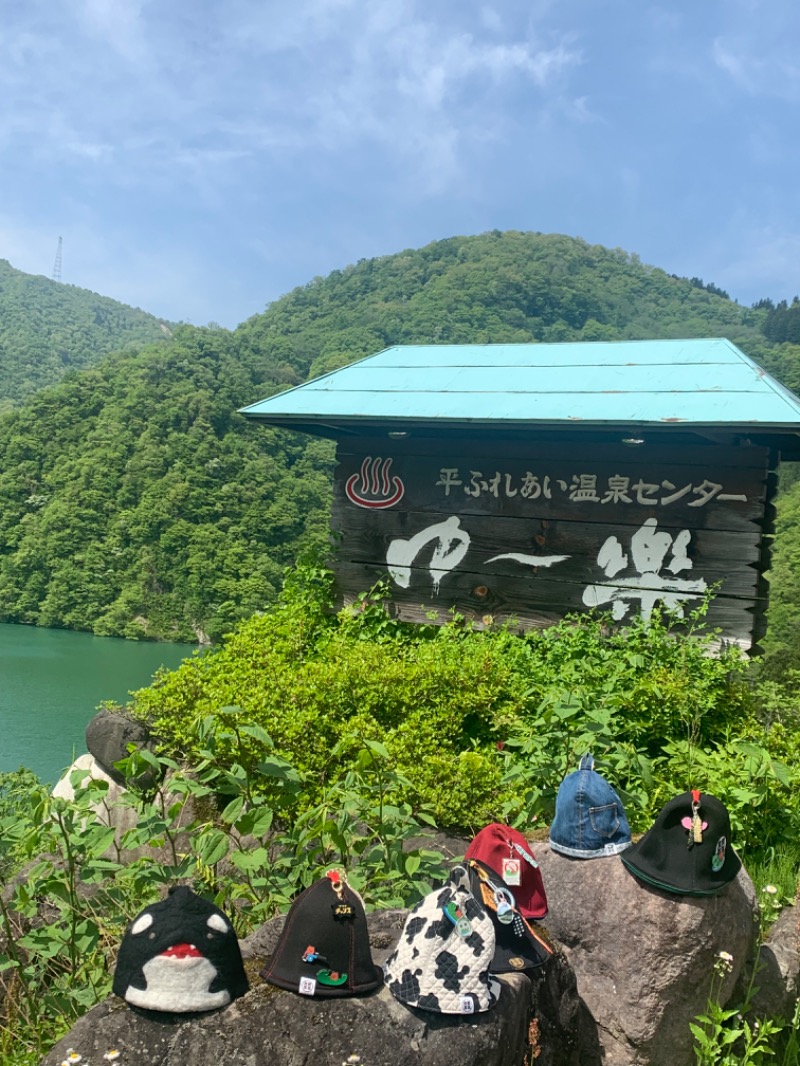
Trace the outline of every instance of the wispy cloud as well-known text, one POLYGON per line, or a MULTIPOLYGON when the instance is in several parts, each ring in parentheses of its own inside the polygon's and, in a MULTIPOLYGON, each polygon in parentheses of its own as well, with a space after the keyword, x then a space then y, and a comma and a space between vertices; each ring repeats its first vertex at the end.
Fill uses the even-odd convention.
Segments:
POLYGON ((800 95, 800 7, 795 0, 773 0, 768 12, 755 0, 683 6, 660 0, 573 0, 292 0, 26 0, 5 5, 0 26, 0 253, 25 270, 50 272, 58 233, 65 235, 64 278, 174 317, 225 321, 257 311, 271 298, 338 265, 446 236, 503 227, 572 233, 637 252, 647 261, 714 280, 745 298, 756 287, 779 293, 800 286, 800 257, 796 257, 800 148, 793 134, 800 95))
POLYGON ((800 38, 800 9, 796 4, 784 3, 768 10, 747 0, 735 0, 726 7, 719 31, 712 40, 711 55, 715 66, 736 86, 752 96, 761 96, 796 103, 800 100, 800 62, 797 43, 800 38))
POLYGON ((6 28, 0 50, 15 59, 4 85, 15 94, 15 119, 0 121, 0 135, 8 148, 16 143, 51 159, 75 154, 126 168, 126 185, 138 174, 144 181, 162 166, 187 167, 190 176, 199 153, 208 167, 229 166, 247 153, 341 151, 344 144, 378 143, 383 151, 423 166, 427 157, 437 177, 457 166, 459 146, 490 127, 502 111, 507 91, 547 93, 581 60, 579 52, 562 39, 542 44, 525 25, 508 28, 487 7, 439 22, 418 0, 393 0, 376 4, 361 0, 303 0, 290 6, 235 0, 225 6, 201 5, 195 21, 187 22, 187 5, 171 9, 145 0, 69 0, 49 23, 42 19, 42 0, 33 0, 29 16, 6 28), (145 131, 152 135, 153 154, 139 151, 145 131), (191 144, 199 136, 214 146, 198 149, 191 144))

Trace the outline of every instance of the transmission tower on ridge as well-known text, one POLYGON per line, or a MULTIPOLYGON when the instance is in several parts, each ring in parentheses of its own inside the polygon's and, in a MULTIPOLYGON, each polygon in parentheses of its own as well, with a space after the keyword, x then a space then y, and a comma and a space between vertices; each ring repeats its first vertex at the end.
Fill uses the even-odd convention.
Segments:
POLYGON ((62 278, 62 237, 59 236, 52 276, 52 281, 61 282, 62 278))

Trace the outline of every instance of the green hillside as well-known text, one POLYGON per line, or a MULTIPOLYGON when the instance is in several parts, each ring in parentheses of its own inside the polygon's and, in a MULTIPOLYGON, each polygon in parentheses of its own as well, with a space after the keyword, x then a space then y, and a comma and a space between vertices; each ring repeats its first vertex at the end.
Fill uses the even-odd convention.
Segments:
POLYGON ((299 372, 314 376, 396 343, 482 343, 726 336, 756 358, 774 347, 761 333, 769 308, 744 309, 698 279, 681 279, 642 264, 637 256, 559 235, 497 231, 475 237, 456 237, 380 259, 366 260, 295 290, 235 331, 246 344, 279 352, 299 372))
MULTIPOLYGON (((800 386, 800 345, 767 339, 765 323, 786 334, 786 309, 765 300, 755 308, 740 307, 714 286, 673 276, 642 264, 636 256, 562 236, 495 232, 437 242, 420 249, 356 264, 293 291, 233 331, 179 327, 172 338, 133 353, 119 353, 41 393, 0 420, 0 620, 85 629, 99 633, 167 639, 222 635, 235 621, 274 600, 283 568, 308 546, 326 540, 332 445, 246 423, 236 409, 312 376, 398 343, 504 342, 726 336, 793 388, 800 386)), ((779 540, 774 595, 785 617, 792 618, 792 574, 791 557, 779 540)))
POLYGON ((93 365, 106 354, 117 349, 130 349, 165 338, 158 318, 76 286, 60 284, 44 277, 26 274, 11 267, 7 261, 0 259, 0 411, 17 405, 43 387, 58 382, 71 370, 79 370, 93 365))
POLYGON ((216 636, 275 597, 284 566, 293 561, 296 546, 326 526, 331 446, 273 432, 259 433, 235 412, 252 395, 272 391, 288 382, 279 369, 243 355, 229 332, 178 327, 170 344, 110 356, 101 364, 40 393, 22 408, 0 419, 0 615, 4 620, 94 631, 98 634, 189 640, 216 636))

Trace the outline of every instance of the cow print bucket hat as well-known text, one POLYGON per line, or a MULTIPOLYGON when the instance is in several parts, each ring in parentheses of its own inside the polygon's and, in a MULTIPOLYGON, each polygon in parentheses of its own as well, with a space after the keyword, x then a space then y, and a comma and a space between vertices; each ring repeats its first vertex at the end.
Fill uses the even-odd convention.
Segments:
POLYGON ((455 866, 446 884, 428 894, 409 913, 396 949, 386 962, 384 968, 388 988, 395 998, 406 1005, 444 1014, 472 1014, 486 1011, 495 1006, 502 986, 489 974, 495 950, 494 927, 488 914, 471 892, 467 870, 462 866, 455 866))
POLYGON ((631 873, 644 882, 672 893, 699 896, 711 895, 725 888, 737 876, 742 864, 730 843, 731 827, 729 813, 723 803, 714 796, 692 790, 673 798, 661 809, 652 827, 635 843, 619 857, 631 873))
POLYGON ((383 972, 372 960, 365 912, 361 897, 347 884, 344 873, 333 869, 296 897, 287 915, 283 930, 273 955, 260 974, 269 983, 296 993, 316 998, 339 998, 368 994, 383 984, 383 972))
POLYGON ((164 1012, 183 1012, 206 1011, 222 1007, 248 991, 249 985, 244 969, 238 940, 230 921, 221 910, 185 886, 170 888, 167 898, 144 909, 129 926, 121 943, 113 980, 112 991, 133 1006, 164 1012))

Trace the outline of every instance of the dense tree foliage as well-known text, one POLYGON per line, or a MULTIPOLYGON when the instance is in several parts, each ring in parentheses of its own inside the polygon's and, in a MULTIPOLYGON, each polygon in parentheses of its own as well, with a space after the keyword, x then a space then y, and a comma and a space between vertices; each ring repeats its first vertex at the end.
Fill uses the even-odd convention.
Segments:
MULTIPOLYGON (((394 344, 531 342, 726 336, 791 388, 800 391, 800 344, 773 332, 776 314, 794 322, 795 307, 764 299, 751 309, 734 304, 714 283, 676 277, 641 263, 637 256, 564 236, 495 231, 476 237, 457 237, 338 270, 291 292, 233 331, 180 327, 168 338, 152 318, 71 287, 25 276, 0 263, 0 306, 6 331, 16 322, 17 346, 0 337, 7 378, 0 377, 0 409, 48 378, 31 376, 36 365, 58 368, 50 380, 68 371, 61 382, 0 419, 0 619, 131 636, 192 638, 198 631, 216 637, 237 619, 274 600, 283 566, 325 535, 332 451, 330 444, 246 424, 237 408, 394 344), (98 358, 102 345, 91 325, 118 349, 155 328, 159 343, 98 358), (87 323, 85 334, 74 324, 75 347, 65 359, 57 340, 64 323, 87 323)), ((797 534, 788 491, 775 556, 770 643, 794 646, 792 618, 800 612, 800 552, 791 549, 797 534)))
POLYGON ((43 387, 59 381, 68 371, 92 366, 106 354, 115 350, 136 348, 166 337, 158 318, 76 286, 61 284, 41 276, 32 276, 12 268, 7 261, 0 259, 0 411, 19 403, 43 387))
POLYGON ((204 633, 216 638, 234 622, 274 599, 282 571, 300 541, 324 527, 330 480, 331 445, 253 427, 236 410, 257 394, 274 391, 280 382, 241 358, 229 333, 180 327, 169 346, 109 357, 104 363, 42 393, 22 409, 6 415, 0 425, 0 618, 128 636, 194 640, 204 633))
POLYGON ((790 306, 785 300, 778 303, 775 307, 770 309, 764 323, 763 332, 768 339, 777 343, 788 342, 795 345, 800 344, 800 298, 795 296, 790 306))
POLYGON ((395 344, 426 343, 498 343, 726 336, 749 352, 763 345, 761 328, 766 312, 743 308, 693 281, 673 277, 663 271, 643 265, 637 256, 563 236, 497 231, 477 237, 456 237, 380 259, 366 260, 295 290, 260 315, 241 325, 236 335, 253 347, 269 346, 300 372, 310 365, 312 376, 395 344))

